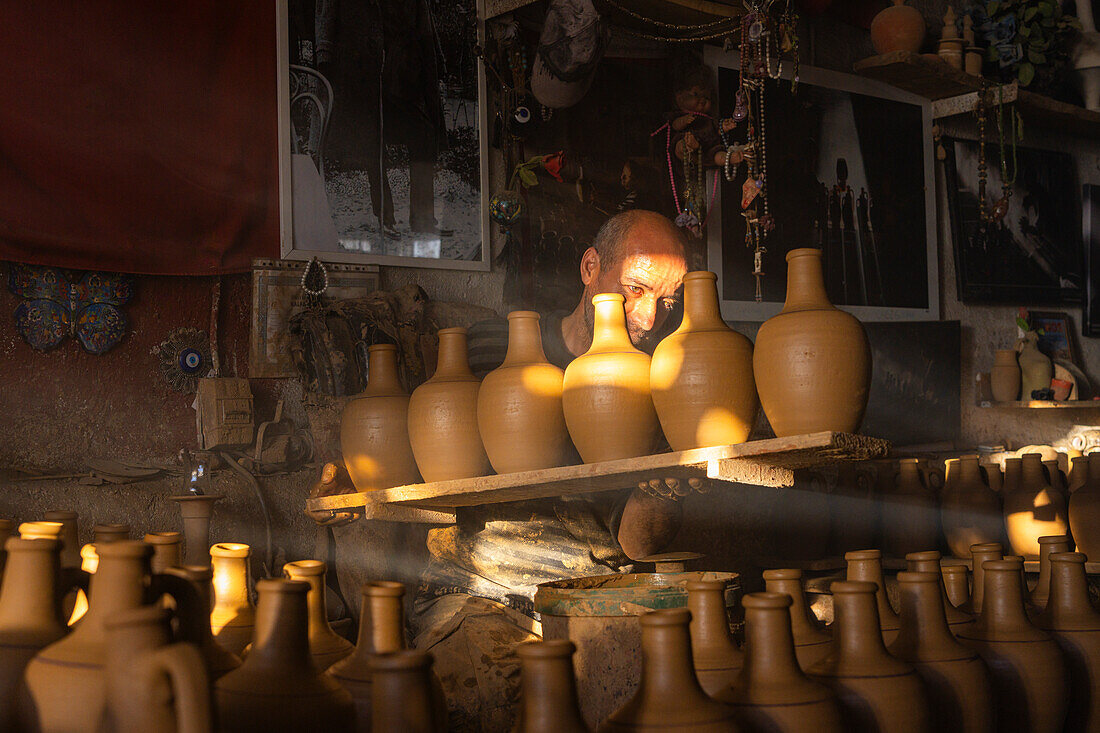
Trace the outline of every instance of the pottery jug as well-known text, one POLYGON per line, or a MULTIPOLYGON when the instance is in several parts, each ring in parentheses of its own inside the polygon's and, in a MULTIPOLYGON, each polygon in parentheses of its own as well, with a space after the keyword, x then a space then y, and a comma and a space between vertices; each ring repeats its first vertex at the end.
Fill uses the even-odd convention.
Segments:
POLYGON ((833 652, 808 670, 810 677, 831 687, 838 695, 846 731, 880 731, 884 733, 909 731, 926 733, 929 729, 928 701, 923 684, 912 666, 892 657, 885 648, 879 626, 875 598, 878 588, 874 583, 859 581, 836 581, 831 585, 836 619, 834 623, 835 646, 833 652))
POLYGON ((914 8, 904 4, 904 0, 893 0, 893 5, 882 10, 873 19, 871 25, 871 39, 876 53, 883 54, 899 51, 918 53, 925 37, 926 25, 920 12, 914 8))
POLYGON ((1049 602, 1035 623, 1053 635, 1064 655, 1070 680, 1069 705, 1065 728, 1068 733, 1100 731, 1100 615, 1091 605, 1085 569, 1086 557, 1081 553, 1065 553, 1050 554, 1051 574, 1051 593, 1049 602))
MULTIPOLYGON (((994 462, 988 462, 986 463, 979 463, 979 470, 984 481, 990 490, 999 496, 1002 492, 1004 480, 1004 473, 1000 465, 994 462)), ((1003 526, 1001 530, 1003 533, 1003 526)))
MULTIPOLYGON (((1088 482, 1089 462, 1089 456, 1074 456, 1069 459, 1070 468, 1067 475, 1067 490, 1072 499, 1072 494, 1082 487, 1088 482)), ((1070 518, 1072 529, 1072 515, 1070 518)))
POLYGON ((531 311, 514 311, 508 314, 508 345, 504 362, 483 379, 478 395, 477 414, 479 431, 489 460, 497 473, 537 470, 565 465, 573 454, 562 407, 563 371, 547 361, 542 347, 538 313, 531 311))
POLYGON ((641 626, 642 674, 639 686, 634 695, 599 727, 600 733, 625 733, 631 731, 690 731, 694 733, 713 733, 738 731, 731 709, 709 698, 698 684, 693 668, 689 630, 691 612, 684 608, 651 611, 637 617, 641 626))
POLYGON ((884 644, 888 645, 893 642, 900 627, 900 621, 889 601, 882 569, 881 550, 858 550, 846 553, 845 558, 847 565, 846 580, 851 581, 860 581, 874 583, 877 588, 875 592, 876 616, 881 629, 884 644))
POLYGON ((327 615, 326 588, 325 581, 326 563, 315 560, 302 560, 286 563, 283 568, 284 576, 290 579, 309 583, 308 607, 309 615, 308 635, 311 654, 318 668, 324 671, 336 662, 350 655, 355 648, 350 642, 336 634, 332 629, 327 615))
POLYGON ((1031 560, 1038 559, 1039 551, 1038 537, 1067 534, 1069 530, 1064 499, 1061 494, 1054 491, 1044 475, 1040 453, 1027 453, 1021 459, 1019 481, 1007 482, 1004 488, 1004 517, 1008 540, 1013 552, 1031 560))
POLYGON ((922 551, 936 546, 938 541, 940 519, 936 510, 936 499, 925 483, 920 473, 917 458, 900 459, 893 490, 883 498, 882 515, 883 547, 890 557, 902 557, 909 553, 922 551))
POLYGON ((170 497, 177 504, 181 514, 184 538, 183 543, 183 564, 191 566, 210 566, 209 548, 210 544, 209 532, 214 505, 224 497, 216 495, 188 494, 170 497))
POLYGON ((81 564, 80 557, 80 546, 78 532, 78 515, 76 511, 62 510, 52 510, 44 513, 43 519, 52 522, 59 522, 62 526, 59 535, 61 542, 61 568, 79 568, 81 564))
POLYGON ((572 642, 565 640, 548 640, 522 643, 516 648, 521 666, 521 698, 514 733, 587 733, 588 729, 580 713, 576 684, 573 671, 572 658, 576 648, 572 642))
POLYGON ((593 297, 595 316, 592 344, 587 352, 570 362, 564 374, 562 404, 569 433, 583 461, 589 463, 648 455, 653 452, 659 431, 658 421, 650 391, 650 357, 633 346, 625 324, 624 295, 605 293, 593 297))
POLYGON ((791 630, 797 660, 801 669, 807 669, 832 651, 832 637, 822 629, 818 621, 813 615, 806 601, 805 594, 801 583, 802 571, 797 569, 772 569, 763 571, 766 591, 770 593, 780 593, 788 595, 793 600, 789 608, 791 630))
MULTIPOLYGON (((955 607, 949 599, 941 567, 941 554, 937 551, 931 550, 906 555, 907 571, 913 573, 930 573, 936 575, 946 621, 953 632, 955 627, 974 622, 973 616, 955 607)), ((961 576, 966 583, 965 566, 959 566, 965 573, 961 576)))
MULTIPOLYGON (((983 482, 978 457, 974 455, 970 455, 948 460, 950 466, 940 500, 940 512, 943 530, 948 546, 953 556, 963 558, 968 557, 970 545, 1000 541, 1003 521, 1000 497, 983 482)), ((934 542, 925 547, 935 547, 934 542)))
POLYGON ((179 632, 183 639, 189 641, 198 648, 211 681, 215 681, 225 674, 241 665, 241 660, 238 656, 227 651, 214 640, 209 619, 213 604, 212 569, 208 566, 168 567, 164 573, 183 579, 191 585, 194 593, 187 593, 183 601, 186 607, 181 607, 178 620, 179 632))
POLYGON ((93 544, 100 545, 123 540, 129 539, 131 528, 129 524, 121 523, 103 523, 93 526, 93 544))
POLYGON ((1013 349, 996 350, 994 354, 994 361, 990 377, 993 399, 998 402, 1011 402, 1019 399, 1021 387, 1021 372, 1017 357, 1017 352, 1013 349))
POLYGON ((240 655, 252 639, 256 613, 249 594, 250 578, 249 558, 250 550, 248 545, 240 543, 217 543, 210 548, 213 573, 214 605, 210 615, 211 628, 215 639, 222 647, 231 653, 240 655))
POLYGON ((154 573, 160 573, 171 567, 179 567, 182 563, 181 551, 182 537, 180 532, 168 531, 150 532, 145 534, 143 541, 152 546, 154 551, 151 561, 151 568, 154 573))
POLYGON ((897 639, 888 649, 895 657, 912 665, 923 681, 929 699, 932 730, 966 733, 988 733, 993 730, 992 683, 984 663, 975 651, 959 643, 949 629, 942 600, 941 573, 937 572, 902 572, 898 574, 901 627, 897 639))
POLYGON ((359 396, 348 402, 342 413, 340 435, 341 448, 347 470, 357 491, 364 492, 417 483, 421 480, 410 445, 407 419, 409 398, 399 382, 396 345, 388 344, 377 344, 369 347, 369 373, 367 386, 359 396))
POLYGON ((784 733, 839 733, 844 730, 836 696, 830 689, 807 678, 800 668, 795 652, 790 620, 791 597, 781 593, 764 592, 745 595, 742 601, 745 609, 746 651, 744 667, 731 687, 715 697, 733 707, 737 721, 745 730, 784 733))
POLYGON ((684 308, 683 320, 677 330, 659 342, 654 350, 650 372, 653 402, 663 431, 672 449, 678 451, 709 446, 736 444, 747 440, 754 424, 758 403, 752 369, 752 344, 745 336, 729 328, 721 318, 715 273, 707 271, 688 272, 683 278, 684 308))
POLYGON ((369 663, 372 681, 372 695, 371 706, 372 716, 371 731, 400 731, 404 733, 440 733, 446 730, 446 723, 437 719, 436 709, 432 701, 431 674, 432 656, 426 651, 400 650, 372 656, 369 663))
POLYGON ((420 472, 425 481, 431 482, 485 476, 493 471, 482 443, 477 421, 477 404, 480 381, 472 372, 468 363, 466 332, 465 328, 445 328, 438 331, 439 343, 437 364, 434 375, 414 390, 409 400, 408 419, 410 444, 420 472))
POLYGON ((351 695, 318 669, 311 656, 308 637, 308 583, 282 579, 264 579, 257 582, 258 603, 254 646, 240 667, 216 681, 214 701, 219 731, 228 733, 263 730, 267 733, 297 733, 308 730, 347 733, 355 730, 355 714, 351 695))
POLYGON ((731 685, 742 667, 743 658, 730 633, 725 596, 728 583, 718 580, 688 580, 686 586, 688 595, 687 606, 691 613, 690 631, 693 663, 697 679, 704 692, 713 697, 731 685))
POLYGON ((984 562, 992 560, 1001 560, 1004 555, 1003 547, 998 543, 979 543, 970 548, 972 579, 970 597, 964 605, 960 606, 960 610, 977 617, 982 611, 984 600, 984 562))
POLYGON ((143 606, 113 614, 104 621, 106 637, 106 689, 107 703, 104 724, 100 730, 121 733, 141 731, 172 733, 207 733, 212 730, 209 679, 201 656, 193 644, 182 642, 172 643, 168 611, 159 606, 143 606))
POLYGON ((1018 360, 1021 371, 1021 399, 1025 401, 1033 399, 1032 392, 1037 390, 1048 389, 1053 375, 1053 368, 1050 359, 1038 350, 1038 334, 1033 331, 1028 331, 1022 340, 1018 360))
POLYGON ((786 302, 780 313, 762 324, 757 335, 753 356, 754 374, 762 407, 776 435, 780 437, 824 431, 856 433, 862 421, 870 387, 871 359, 868 341, 862 324, 851 315, 834 307, 827 299, 821 267, 821 251, 813 248, 792 249, 786 256, 788 267, 786 302))
POLYGON ((1050 556, 1054 553, 1068 553, 1073 550, 1072 539, 1067 535, 1058 535, 1054 536, 1045 536, 1038 538, 1040 550, 1039 555, 1039 574, 1035 585, 1028 597, 1028 605, 1036 612, 1041 612, 1046 606, 1049 599, 1051 570, 1050 556))
POLYGON ((968 568, 964 565, 944 565, 940 568, 947 600, 955 608, 966 613, 963 608, 970 604, 970 581, 968 568))
POLYGON ((1046 470, 1045 475, 1053 490, 1062 497, 1063 501, 1068 501, 1069 494, 1066 475, 1062 472, 1056 459, 1045 459, 1041 462, 1046 470))
POLYGON ((1088 456, 1087 476, 1083 485, 1071 494, 1069 502, 1069 522, 1072 536, 1078 550, 1095 559, 1100 561, 1100 454, 1095 453, 1088 456))

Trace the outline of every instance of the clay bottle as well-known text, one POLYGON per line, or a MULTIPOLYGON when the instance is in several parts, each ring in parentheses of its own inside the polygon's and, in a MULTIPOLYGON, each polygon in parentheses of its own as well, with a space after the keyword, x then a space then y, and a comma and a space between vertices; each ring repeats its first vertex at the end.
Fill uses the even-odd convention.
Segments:
POLYGON ((929 698, 932 729, 936 731, 956 731, 960 733, 988 733, 993 730, 992 684, 984 663, 975 651, 959 643, 949 629, 942 600, 941 573, 937 572, 902 572, 898 574, 901 626, 898 637, 888 649, 893 656, 912 665, 923 681, 929 698))
POLYGON ((690 612, 685 608, 650 611, 639 617, 642 637, 642 672, 639 687, 633 696, 600 726, 599 733, 624 733, 630 731, 690 731, 694 733, 723 733, 737 730, 732 710, 708 697, 701 688, 694 674, 689 633, 690 612))
POLYGON ((259 599, 256 617, 255 644, 241 666, 216 682, 214 698, 218 729, 226 732, 263 730, 269 733, 294 733, 310 730, 350 733, 355 727, 354 707, 349 693, 342 689, 336 681, 321 673, 311 658, 308 637, 308 583, 282 579, 264 579, 255 583, 259 599))
POLYGON ((1063 501, 1068 501, 1069 494, 1066 475, 1061 471, 1057 459, 1045 459, 1041 462, 1046 470, 1045 475, 1054 491, 1062 497, 1063 501))
POLYGON ((495 471, 499 474, 548 468, 564 465, 570 460, 573 452, 566 426, 562 405, 563 371, 547 361, 542 347, 538 313, 531 311, 514 311, 508 314, 509 332, 505 361, 483 379, 478 395, 477 415, 480 434, 488 457, 495 471))
POLYGON ((926 31, 926 24, 920 12, 912 7, 905 5, 904 0, 893 0, 893 5, 881 10, 873 19, 870 27, 872 43, 877 54, 883 54, 899 51, 919 53, 926 31))
POLYGON ((446 730, 446 722, 437 720, 436 710, 431 698, 431 673, 432 657, 427 651, 401 650, 373 656, 369 663, 372 680, 372 716, 371 731, 401 731, 405 733, 441 733, 446 730))
POLYGON ((686 585, 688 595, 687 606, 691 613, 690 631, 693 663, 697 679, 704 692, 713 697, 731 685, 743 664, 742 654, 731 637, 725 597, 727 583, 723 581, 689 580, 686 585))
POLYGON ((81 563, 80 558, 80 546, 78 532, 78 515, 76 511, 62 510, 53 510, 45 512, 43 516, 44 521, 57 522, 62 525, 59 536, 61 543, 61 568, 79 568, 81 563))
POLYGON ((684 314, 680 327, 661 341, 654 350, 650 373, 653 401, 665 436, 674 451, 741 443, 747 440, 754 424, 758 403, 752 371, 752 343, 743 335, 729 328, 721 318, 715 272, 697 271, 684 275, 684 314))
POLYGON ((180 532, 168 531, 150 532, 145 534, 143 541, 152 546, 154 551, 151 561, 152 572, 160 573, 172 567, 177 567, 182 564, 181 551, 182 537, 180 532))
POLYGON ((103 729, 113 731, 177 731, 181 733, 209 733, 212 729, 210 702, 210 683, 201 655, 191 643, 171 643, 168 611, 159 606, 144 606, 116 613, 104 621, 107 642, 106 673, 107 704, 103 729))
POLYGON ((61 534, 64 526, 61 522, 53 521, 33 521, 20 523, 18 527, 19 536, 24 539, 55 539, 61 542, 61 534))
POLYGON ((1081 733, 1100 730, 1100 657, 1100 615, 1091 605, 1085 569, 1086 556, 1081 553, 1062 552, 1050 554, 1051 595, 1043 612, 1036 621, 1036 625, 1052 634, 1064 654, 1070 681, 1069 705, 1065 728, 1066 733, 1081 733))
POLYGON ((580 712, 572 661, 576 648, 572 642, 565 640, 547 640, 522 643, 516 648, 521 664, 521 698, 514 733, 587 733, 588 729, 584 722, 580 712))
POLYGON ((950 459, 947 463, 956 462, 948 474, 940 499, 942 528, 949 548, 953 556, 963 558, 968 557, 970 545, 1000 541, 1003 520, 1000 497, 982 481, 978 458, 975 454, 954 459, 950 459))
POLYGON ((214 640, 209 620, 213 602, 212 598, 213 592, 212 584, 213 572, 209 566, 168 567, 164 573, 185 580, 193 588, 193 593, 186 594, 185 600, 187 607, 180 609, 179 627, 182 640, 189 641, 198 648, 211 681, 215 681, 225 674, 241 666, 241 659, 223 648, 214 640))
MULTIPOLYGON (((1070 501, 1072 501, 1072 494, 1085 485, 1088 481, 1089 463, 1089 456, 1074 456, 1070 458, 1070 466, 1067 478, 1067 490, 1070 495, 1070 501)), ((1072 507, 1070 510, 1070 521, 1072 530, 1072 507)))
POLYGON ((586 353, 573 360, 565 369, 562 403, 569 434, 585 463, 631 458, 652 454, 659 432, 659 426, 650 391, 650 357, 633 346, 627 331, 623 295, 604 292, 592 298, 595 311, 592 345, 586 353))
POLYGON ((255 618, 255 612, 249 593, 250 580, 249 563, 250 547, 241 543, 217 543, 210 548, 213 573, 214 606, 210 616, 212 632, 217 643, 230 653, 240 655, 252 640, 255 618))
POLYGON ((984 599, 984 562, 991 560, 999 560, 1003 558, 1003 547, 998 543, 981 543, 972 546, 970 550, 972 573, 972 586, 971 593, 968 603, 960 607, 961 610, 976 617, 981 613, 984 599))
POLYGON ((1051 570, 1050 555, 1054 553, 1069 553, 1074 549, 1071 537, 1067 535, 1038 537, 1038 543, 1040 548, 1039 557, 1039 573, 1037 581, 1028 598, 1029 607, 1036 613, 1040 612, 1047 606, 1050 590, 1050 580, 1051 570))
POLYGON ((204 495, 188 494, 170 497, 177 504, 181 514, 184 538, 183 546, 184 550, 183 564, 191 566, 210 566, 209 548, 210 544, 210 526, 215 504, 224 497, 217 495, 204 495))
POLYGON ((844 554, 847 565, 846 580, 851 581, 861 581, 874 583, 877 589, 875 593, 877 612, 877 620, 880 625, 884 644, 889 644, 893 642, 900 627, 900 621, 888 599, 881 563, 881 552, 877 550, 858 550, 844 554))
POLYGON ((465 328, 445 328, 438 332, 439 344, 437 364, 434 375, 414 390, 409 400, 408 419, 410 444, 420 473, 425 481, 431 482, 484 476, 493 472, 481 440, 477 422, 477 404, 480 381, 472 372, 468 362, 466 332, 465 328))
POLYGON ((346 467, 357 491, 364 492, 417 483, 421 480, 410 445, 407 419, 409 398, 403 389, 398 376, 397 349, 393 344, 377 344, 369 347, 369 371, 368 384, 361 394, 346 404, 341 419, 341 448, 346 467))
POLYGON ((284 576, 290 579, 307 582, 310 587, 308 598, 309 622, 308 634, 311 653, 318 668, 324 671, 336 662, 350 655, 355 648, 350 642, 336 634, 332 629, 327 616, 326 589, 325 583, 326 563, 315 560, 301 560, 287 563, 283 567, 284 576))
POLYGON ((746 640, 745 664, 734 684, 716 698, 734 707, 737 721, 745 730, 784 733, 839 733, 844 730, 836 696, 830 689, 807 678, 800 668, 795 652, 791 631, 790 616, 791 598, 787 594, 766 592, 750 594, 744 597, 746 640))
POLYGON ((970 604, 970 586, 969 571, 965 565, 942 565, 941 570, 947 601, 958 610, 967 613, 962 609, 970 604))
POLYGON ((102 523, 93 526, 93 543, 97 545, 101 545, 113 542, 129 539, 131 528, 129 524, 121 523, 102 523))
POLYGON ((786 301, 780 313, 761 325, 756 339, 753 358, 754 374, 762 407, 776 435, 780 437, 826 431, 855 433, 861 424, 869 392, 871 369, 870 349, 862 324, 851 315, 834 307, 826 296, 821 264, 821 251, 814 248, 793 249, 785 256, 788 264, 786 301))
MULTIPOLYGON (((985 482, 989 489, 999 496, 1001 494, 1004 482, 1004 473, 1000 465, 993 462, 987 463, 979 463, 979 469, 985 482)), ((1003 533, 1003 526, 1001 530, 1003 533)))
POLYGON ((764 571, 765 590, 770 593, 780 593, 788 595, 792 601, 790 608, 790 621, 795 653, 801 670, 807 669, 832 651, 832 637, 823 630, 807 604, 804 591, 801 583, 802 571, 797 569, 773 569, 764 571))
MULTIPOLYGON (((938 579, 940 593, 947 623, 953 629, 962 625, 972 623, 975 617, 958 609, 950 602, 941 569, 941 556, 939 552, 933 550, 906 555, 907 570, 912 573, 934 573, 938 579)), ((962 581, 966 583, 965 566, 960 566, 963 570, 962 581)))
POLYGON ((1066 516, 1066 507, 1061 495, 1054 491, 1044 475, 1040 453, 1029 453, 1022 456, 1020 480, 1010 485, 1006 483, 1004 501, 1004 514, 1008 540, 1013 552, 1031 560, 1038 559, 1039 551, 1038 537, 1042 536, 1067 534, 1069 528, 1066 516))
POLYGON ((911 665, 891 657, 883 644, 876 607, 877 586, 873 583, 858 581, 837 581, 831 585, 837 619, 834 624, 835 648, 831 654, 808 670, 810 677, 831 687, 839 697, 846 731, 878 731, 882 733, 929 732, 929 702, 922 682, 911 665))
POLYGON ((937 546, 940 520, 936 508, 936 498, 925 484, 920 472, 917 459, 911 458, 898 461, 898 471, 893 489, 884 499, 882 506, 883 548, 892 557, 902 557, 909 553, 922 551, 937 546))
POLYGON ((994 351, 994 361, 990 375, 991 387, 994 400, 1000 402, 1012 402, 1019 399, 1021 386, 1021 373, 1015 349, 1003 349, 994 351))
POLYGON ((1088 456, 1088 464, 1085 483, 1071 494, 1069 502, 1069 525, 1078 550, 1095 559, 1100 560, 1100 454, 1095 453, 1088 456))
POLYGON ((1024 611, 1022 562, 1018 558, 987 561, 983 563, 985 597, 980 615, 975 624, 959 630, 958 640, 977 651, 986 662, 993 679, 994 705, 998 731, 1026 731, 1030 733, 1056 733, 1062 729, 1067 710, 1066 689, 1069 682, 1061 651, 1049 634, 1032 625, 1024 611))
POLYGON ((1053 368, 1050 359, 1038 350, 1038 336, 1036 332, 1028 331, 1020 341, 1018 362, 1021 370, 1021 400, 1028 401, 1033 400, 1032 391, 1049 388, 1053 373, 1053 368))

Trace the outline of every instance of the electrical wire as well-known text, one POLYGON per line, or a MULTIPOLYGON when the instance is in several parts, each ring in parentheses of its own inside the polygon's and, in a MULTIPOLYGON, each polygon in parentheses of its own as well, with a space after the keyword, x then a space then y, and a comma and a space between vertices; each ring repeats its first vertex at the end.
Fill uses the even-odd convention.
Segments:
POLYGON ((265 577, 272 577, 273 563, 272 522, 271 516, 264 497, 262 489, 256 477, 249 471, 239 464, 235 458, 226 451, 218 451, 219 457, 251 487, 259 503, 265 524, 265 549, 263 569, 265 577))

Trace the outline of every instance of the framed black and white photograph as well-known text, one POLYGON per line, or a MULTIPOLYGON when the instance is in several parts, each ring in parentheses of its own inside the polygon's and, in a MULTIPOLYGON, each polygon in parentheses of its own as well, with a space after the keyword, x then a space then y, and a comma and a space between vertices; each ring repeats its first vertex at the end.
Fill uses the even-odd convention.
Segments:
POLYGON ((486 188, 485 77, 476 52, 481 31, 475 0, 280 0, 280 181, 282 256, 291 259, 318 257, 326 261, 482 270, 490 269, 486 188))
POLYGON ((1082 211, 1082 227, 1085 275, 1082 315, 1082 332, 1084 336, 1095 337, 1100 336, 1100 186, 1085 184, 1083 188, 1082 211))

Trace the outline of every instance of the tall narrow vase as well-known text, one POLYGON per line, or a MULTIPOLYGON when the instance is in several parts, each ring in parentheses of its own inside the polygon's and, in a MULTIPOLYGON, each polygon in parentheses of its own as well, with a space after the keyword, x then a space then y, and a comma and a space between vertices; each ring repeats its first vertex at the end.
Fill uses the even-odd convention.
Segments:
POLYGON ((514 733, 588 733, 580 712, 572 661, 576 646, 565 639, 523 643, 516 648, 521 664, 521 700, 514 733))
POLYGON ((793 600, 789 608, 792 636, 796 655, 800 668, 805 670, 828 655, 833 650, 833 641, 831 636, 823 630, 807 604, 802 584, 802 571, 797 569, 770 569, 763 572, 765 591, 785 594, 793 600))
POLYGON ((446 730, 446 723, 437 719, 436 710, 431 701, 431 655, 425 651, 401 650, 371 657, 370 664, 372 683, 372 716, 371 731, 401 731, 405 733, 441 733, 446 730))
POLYGON ((844 554, 847 565, 846 580, 851 581, 871 582, 876 586, 875 596, 877 620, 880 626, 884 644, 889 645, 895 640, 900 626, 900 621, 888 598, 882 568, 882 553, 878 550, 858 550, 844 554))
POLYGON ((80 558, 80 546, 78 532, 78 512, 67 510, 52 510, 44 513, 43 520, 57 522, 63 524, 59 535, 61 542, 61 568, 79 568, 81 563, 80 558))
POLYGON ((1003 559, 1003 546, 998 543, 981 543, 971 546, 970 551, 972 570, 972 583, 971 594, 967 603, 960 607, 961 610, 976 617, 981 614, 984 603, 984 582, 985 576, 984 565, 987 561, 1003 559))
POLYGON ((218 644, 231 653, 240 655, 252 639, 255 620, 255 612, 250 595, 249 545, 240 543, 219 543, 212 546, 210 550, 213 570, 214 604, 210 617, 212 632, 218 644))
POLYGON ((700 685, 707 694, 713 697, 731 685, 742 667, 743 658, 730 633, 725 594, 728 585, 725 581, 689 580, 686 584, 688 595, 688 607, 692 615, 690 625, 693 664, 700 685))
POLYGON ((310 587, 308 598, 309 618, 309 638, 310 650, 315 663, 323 671, 336 662, 350 655, 354 648, 351 643, 334 632, 327 617, 326 588, 325 581, 326 563, 315 560, 301 560, 285 564, 283 569, 286 578, 307 582, 310 587))
MULTIPOLYGON (((974 619, 972 615, 960 610, 953 605, 949 599, 941 566, 941 553, 933 550, 906 555, 907 571, 911 573, 930 573, 935 575, 938 580, 940 593, 946 621, 952 629, 959 626, 972 623, 974 619)), ((965 567, 961 569, 965 572, 965 567)), ((963 576, 965 582, 965 574, 963 576)))
POLYGON ((1028 605, 1038 613, 1045 608, 1049 599, 1051 582, 1051 568, 1050 555, 1057 553, 1070 553, 1073 548, 1072 538, 1068 535, 1038 537, 1039 549, 1039 575, 1035 586, 1028 597, 1028 605))
POLYGON ((183 564, 181 551, 182 537, 179 532, 169 531, 162 532, 150 532, 145 534, 143 541, 155 548, 151 561, 152 572, 160 573, 171 567, 177 567, 183 564))
POLYGON ((218 495, 179 495, 170 498, 178 504, 183 522, 184 546, 183 564, 194 566, 210 566, 209 548, 210 544, 209 535, 210 526, 214 505, 224 497, 218 495))

